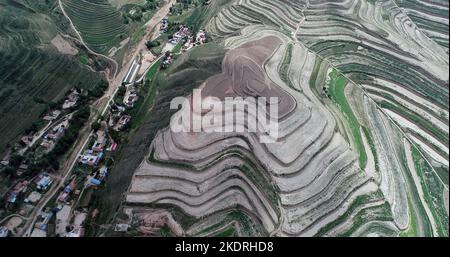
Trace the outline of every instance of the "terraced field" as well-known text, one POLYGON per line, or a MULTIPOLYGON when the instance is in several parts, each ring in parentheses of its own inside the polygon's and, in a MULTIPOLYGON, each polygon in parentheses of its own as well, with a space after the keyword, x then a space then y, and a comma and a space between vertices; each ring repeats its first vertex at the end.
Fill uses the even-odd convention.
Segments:
POLYGON ((396 0, 397 5, 406 11, 407 14, 422 31, 429 37, 444 47, 448 50, 449 46, 449 1, 443 0, 396 0))
MULTIPOLYGON (((249 46, 268 47, 269 59, 264 59, 260 54, 246 57, 252 60, 265 60, 260 69, 271 83, 269 94, 285 97, 279 138, 275 144, 262 144, 255 133, 175 133, 167 128, 157 134, 151 145, 149 158, 143 161, 135 173, 125 201, 135 204, 159 204, 176 206, 195 219, 202 220, 185 229, 189 235, 212 235, 212 231, 233 231, 239 235, 257 234, 291 236, 448 236, 448 216, 444 195, 448 193, 449 128, 448 49, 448 1, 371 1, 359 0, 331 1, 317 0, 303 1, 237 0, 223 6, 219 12, 205 23, 209 33, 229 50, 223 62, 222 70, 233 77, 233 81, 227 82, 236 94, 245 97, 251 90, 247 82, 236 80, 241 69, 259 70, 244 61, 228 62, 235 53, 249 53, 249 46), (225 217, 234 209, 243 210, 242 214, 255 225, 225 217)), ((205 90, 224 79, 216 76, 199 85, 205 90)), ((210 90, 213 96, 221 95, 221 88, 210 90)), ((182 119, 180 110, 172 119, 182 119)))
POLYGON ((110 48, 117 45, 127 37, 128 28, 123 19, 120 12, 110 4, 108 0, 61 0, 65 11, 85 41, 92 50, 101 53, 107 53, 110 48))

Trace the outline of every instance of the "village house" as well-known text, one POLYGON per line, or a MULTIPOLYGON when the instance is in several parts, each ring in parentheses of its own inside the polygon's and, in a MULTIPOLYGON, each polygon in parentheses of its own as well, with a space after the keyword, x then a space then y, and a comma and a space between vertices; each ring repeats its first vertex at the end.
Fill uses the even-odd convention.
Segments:
POLYGON ((28 170, 29 166, 26 161, 25 159, 20 165, 16 171, 16 175, 19 177, 20 177, 28 170))
POLYGON ((168 18, 164 18, 161 22, 160 31, 161 34, 166 33, 169 25, 169 20, 168 18))
POLYGON ((36 191, 34 191, 30 193, 24 201, 25 203, 29 203, 34 204, 40 200, 42 196, 43 195, 36 191))
POLYGON ((112 144, 105 150, 109 152, 114 152, 117 148, 118 144, 116 142, 112 141, 112 144))
POLYGON ((74 178, 68 185, 67 185, 61 193, 58 198, 58 201, 63 203, 66 202, 70 195, 76 188, 76 182, 74 178))
POLYGON ((21 138, 20 143, 22 146, 26 146, 30 145, 32 138, 31 136, 27 135, 22 137, 21 138))
POLYGON ((104 130, 98 130, 96 133, 96 140, 93 145, 91 149, 95 152, 102 152, 106 146, 108 142, 108 139, 104 130))
POLYGON ((127 89, 124 98, 123 102, 126 106, 130 108, 134 107, 134 105, 139 99, 139 95, 138 97, 137 92, 134 87, 130 85, 131 86, 127 86, 127 89))
POLYGON ((102 150, 102 152, 95 152, 92 150, 86 150, 84 154, 82 155, 80 159, 80 163, 91 166, 96 166, 102 159, 104 154, 102 150))
POLYGON ((98 179, 102 181, 105 179, 108 173, 108 167, 106 166, 102 166, 99 171, 98 175, 98 179))
POLYGON ((68 109, 76 105, 77 102, 79 98, 80 93, 76 90, 78 89, 72 88, 70 92, 65 101, 62 107, 64 109, 68 109))
POLYGON ((196 38, 196 43, 194 44, 199 45, 201 45, 206 43, 207 41, 207 36, 205 31, 203 30, 201 30, 197 33, 196 38))
POLYGON ((61 113, 61 111, 59 110, 55 110, 51 112, 43 117, 44 120, 49 121, 55 120, 61 113))
POLYGON ((174 34, 172 38, 172 39, 169 40, 169 44, 170 43, 174 45, 178 44, 181 40, 186 38, 192 35, 188 27, 184 25, 180 25, 180 27, 179 31, 174 34))
POLYGON ((25 181, 18 182, 14 187, 10 193, 7 199, 8 202, 11 203, 15 203, 19 195, 27 189, 29 183, 27 180, 23 180, 25 181))
POLYGON ((40 146, 42 146, 45 150, 45 152, 49 152, 53 149, 55 145, 53 141, 45 139, 41 142, 40 146))
POLYGON ((47 211, 49 212, 43 212, 41 215, 41 220, 37 222, 36 223, 35 227, 41 230, 45 231, 47 228, 48 223, 53 216, 55 214, 51 211, 47 211))
POLYGON ((183 46, 183 51, 187 51, 191 50, 194 46, 194 41, 192 36, 189 36, 184 45, 183 46))
POLYGON ((71 228, 71 231, 65 236, 70 237, 80 237, 84 236, 85 229, 84 228, 84 223, 87 217, 87 212, 85 211, 81 212, 75 211, 75 216, 73 224, 71 228))
POLYGON ((121 131, 131 120, 131 116, 129 115, 122 115, 114 126, 113 129, 113 130, 117 131, 121 131))
POLYGON ((167 68, 173 63, 174 57, 173 53, 168 51, 165 55, 163 59, 161 67, 163 68, 167 68))
POLYGON ((44 139, 50 139, 55 141, 59 139, 63 136, 66 129, 69 125, 69 119, 68 121, 67 119, 62 122, 56 125, 52 128, 50 130, 44 137, 44 139))
POLYGON ((46 173, 42 173, 36 177, 34 181, 36 185, 36 188, 39 190, 45 191, 46 190, 50 187, 53 182, 53 178, 48 174, 46 173))

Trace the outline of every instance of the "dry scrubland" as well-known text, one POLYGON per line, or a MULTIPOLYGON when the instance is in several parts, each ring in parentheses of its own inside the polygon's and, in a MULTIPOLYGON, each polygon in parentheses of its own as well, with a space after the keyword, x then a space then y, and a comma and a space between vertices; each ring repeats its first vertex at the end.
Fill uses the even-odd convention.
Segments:
POLYGON ((322 236, 448 236, 448 210, 445 203, 448 192, 448 117, 449 113, 448 66, 448 13, 448 1, 385 1, 347 0, 343 1, 305 0, 239 0, 226 3, 220 1, 209 8, 222 4, 204 24, 210 34, 228 50, 222 63, 222 74, 215 75, 197 86, 205 87, 206 95, 222 96, 225 92, 236 96, 259 95, 275 95, 285 99, 282 104, 281 139, 277 144, 260 144, 256 134, 240 134, 172 133, 168 128, 159 130, 152 142, 147 159, 137 168, 126 197, 126 204, 163 206, 191 218, 182 225, 187 235, 218 235, 230 229, 239 235, 322 236), (254 72, 239 75, 244 68, 254 72), (253 77, 259 84, 246 83, 253 77))

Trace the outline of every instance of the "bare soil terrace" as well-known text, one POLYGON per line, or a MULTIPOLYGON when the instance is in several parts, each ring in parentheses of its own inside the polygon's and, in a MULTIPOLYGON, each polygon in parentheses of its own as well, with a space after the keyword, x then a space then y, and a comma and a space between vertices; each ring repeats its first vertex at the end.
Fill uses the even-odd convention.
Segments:
POLYGON ((244 44, 238 48, 230 51, 226 54, 223 63, 222 74, 214 76, 207 80, 202 93, 202 97, 216 97, 223 101, 227 97, 245 97, 249 96, 256 97, 264 97, 268 99, 271 97, 279 97, 279 117, 282 118, 291 113, 296 108, 296 102, 294 98, 267 78, 264 71, 264 64, 270 58, 281 43, 280 39, 274 36, 270 36, 244 44))

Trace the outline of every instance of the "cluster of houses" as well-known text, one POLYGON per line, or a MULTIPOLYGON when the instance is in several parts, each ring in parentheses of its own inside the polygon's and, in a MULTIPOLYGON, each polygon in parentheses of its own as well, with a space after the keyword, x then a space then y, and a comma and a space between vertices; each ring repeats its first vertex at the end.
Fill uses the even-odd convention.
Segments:
MULTIPOLYGON (((33 204, 40 200, 42 196, 40 192, 44 192, 50 187, 54 180, 48 173, 43 172, 36 177, 31 181, 35 183, 34 184, 36 191, 33 190, 25 199, 24 202, 33 204)), ((18 197, 26 193, 28 188, 31 188, 32 184, 27 180, 24 180, 17 183, 9 193, 7 199, 7 203, 16 203, 18 197)))
POLYGON ((58 202, 62 203, 66 203, 73 192, 75 195, 79 195, 80 192, 76 190, 76 185, 77 187, 76 181, 74 178, 64 189, 57 198, 58 202))
POLYGON ((111 151, 111 152, 115 151, 117 147, 117 143, 113 141, 110 142, 109 138, 107 134, 104 130, 100 129, 96 133, 96 139, 92 146, 83 153, 80 157, 79 162, 82 164, 87 165, 92 167, 96 166, 101 162, 105 155, 105 151, 111 151))
POLYGON ((189 28, 190 27, 188 27, 184 25, 180 25, 179 30, 179 31, 174 34, 172 38, 172 39, 169 40, 169 44, 170 43, 174 45, 178 44, 181 40, 186 39, 191 36, 191 32, 189 28))
POLYGON ((9 193, 7 200, 8 203, 16 203, 17 200, 20 195, 25 192, 28 186, 29 182, 26 180, 25 180, 17 183, 14 187, 9 193))
MULTIPOLYGON (((51 139, 55 141, 59 139, 63 134, 65 129, 68 125, 68 120, 66 120, 61 123, 57 125, 50 129, 48 133, 44 137, 44 141, 48 140, 46 139, 51 139)), ((19 142, 21 146, 26 147, 23 149, 26 149, 31 146, 39 139, 42 134, 34 132, 31 132, 30 134, 22 136, 20 142, 19 142)), ((55 119, 59 116, 60 112, 60 111, 56 110, 46 115, 43 119, 49 121, 49 122, 55 119)), ((53 144, 49 144, 48 147, 53 146, 53 144)), ((46 144, 42 144, 40 145, 44 145, 46 144)), ((49 125, 51 124, 50 122, 49 125)), ((24 151, 26 150, 21 150, 24 151)))
MULTIPOLYGON (((55 109, 45 114, 45 115, 42 119, 48 122, 48 125, 46 127, 42 128, 40 132, 33 131, 21 137, 17 145, 14 149, 9 149, 2 157, 0 164, 7 167, 10 163, 11 152, 16 152, 20 155, 22 155, 36 143, 42 146, 44 152, 50 152, 54 147, 56 143, 63 135, 69 124, 70 114, 64 117, 63 121, 56 125, 48 129, 52 124, 62 113, 62 110, 55 109)), ((70 92, 65 101, 65 104, 71 104, 75 105, 78 100, 80 94, 77 89, 73 88, 70 92)), ((17 171, 17 175, 20 176, 23 172, 20 170, 25 170, 27 169, 26 165, 27 161, 25 159, 22 165, 17 171)))
MULTIPOLYGON (((11 165, 10 164, 11 157, 16 150, 19 155, 24 156, 24 153, 37 142, 43 148, 41 148, 44 152, 48 152, 52 150, 57 142, 64 134, 69 125, 70 115, 68 115, 55 125, 56 124, 51 124, 60 117, 63 112, 62 110, 54 109, 44 115, 42 119, 48 121, 48 125, 39 132, 33 132, 20 138, 19 145, 24 147, 20 148, 10 149, 0 163, 5 166, 11 165)), ((42 172, 35 177, 28 180, 19 181, 8 193, 6 199, 7 204, 17 204, 19 199, 23 199, 23 202, 27 204, 26 206, 31 206, 35 204, 41 199, 44 192, 52 185, 54 178, 45 172, 42 172)), ((81 92, 78 89, 72 88, 66 98, 62 108, 63 109, 67 109, 76 105, 80 97, 81 92)), ((30 159, 25 157, 16 169, 16 175, 21 177, 29 168, 30 159)))
POLYGON ((82 237, 84 234, 84 224, 87 217, 87 210, 79 211, 74 211, 74 216, 72 224, 70 224, 71 210, 73 209, 68 205, 59 205, 52 209, 47 209, 41 212, 39 216, 37 221, 34 226, 34 229, 30 237, 46 237, 49 229, 51 219, 56 216, 55 232, 58 236, 67 237, 82 237))
POLYGON ((40 145, 44 148, 45 152, 48 152, 52 150, 57 142, 64 134, 69 125, 69 121, 70 120, 66 119, 65 120, 51 128, 44 136, 42 141, 40 145))
POLYGON ((111 108, 111 114, 108 121, 108 126, 113 129, 113 130, 118 132, 124 130, 126 127, 131 121, 131 116, 124 113, 126 109, 125 108, 125 107, 114 105, 111 108))
POLYGON ((92 175, 87 177, 86 180, 86 184, 85 182, 86 187, 96 187, 101 185, 105 180, 107 176, 108 172, 108 167, 106 166, 102 166, 99 170, 92 175))
POLYGON ((188 36, 184 45, 183 46, 182 50, 184 51, 188 51, 192 49, 193 47, 207 43, 207 35, 205 31, 204 30, 200 30, 197 34, 195 38, 195 40, 193 36, 188 36))
POLYGON ((83 237, 85 229, 85 221, 88 215, 88 211, 92 198, 92 194, 95 189, 103 183, 107 176, 108 172, 108 166, 103 166, 91 175, 86 177, 86 181, 84 184, 84 189, 80 190, 79 180, 75 177, 65 186, 56 199, 58 206, 52 209, 47 208, 41 212, 31 235, 33 237, 46 237, 50 226, 49 222, 55 215, 55 223, 50 223, 55 226, 54 228, 54 233, 59 236, 64 237, 83 237), (75 211, 74 199, 78 199, 75 211))

